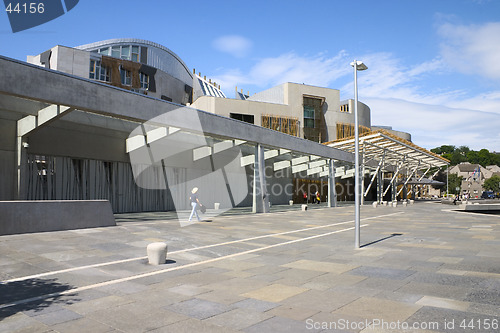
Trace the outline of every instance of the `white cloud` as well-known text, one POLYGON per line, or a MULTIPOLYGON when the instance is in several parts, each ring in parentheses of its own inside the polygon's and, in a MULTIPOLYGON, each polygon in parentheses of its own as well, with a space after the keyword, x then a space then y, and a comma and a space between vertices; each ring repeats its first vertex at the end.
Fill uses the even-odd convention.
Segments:
POLYGON ((498 60, 500 57, 500 22, 494 22, 481 25, 456 25, 449 23, 443 24, 438 30, 438 34, 442 39, 441 46, 441 54, 445 63, 459 71, 466 74, 474 74, 491 79, 500 80, 500 63, 498 60))
POLYGON ((321 86, 328 86, 335 80, 349 72, 349 67, 346 65, 345 52, 342 51, 333 57, 329 57, 324 54, 320 54, 312 57, 300 56, 294 53, 287 53, 275 58, 265 58, 258 62, 250 71, 250 77, 257 82, 265 82, 274 85, 286 82, 293 82, 321 86))
POLYGON ((412 134, 412 139, 416 144, 430 149, 445 144, 460 146, 464 145, 477 150, 484 148, 494 151, 500 151, 500 136, 498 135, 500 126, 500 115, 497 114, 462 108, 451 108, 439 105, 424 104, 395 99, 384 99, 370 98, 365 100, 372 110, 372 125, 388 125, 397 130, 405 131, 412 134))
POLYGON ((252 42, 248 39, 244 37, 236 35, 229 35, 220 37, 213 41, 213 47, 218 50, 229 54, 237 58, 241 58, 247 55, 250 51, 252 47, 252 42))
MULTIPOLYGON (((390 125, 396 130, 410 132, 415 144, 428 148, 432 148, 445 144, 450 144, 458 146, 465 145, 477 150, 484 148, 494 151, 500 151, 500 91, 487 92, 480 95, 470 96, 468 90, 448 90, 444 87, 437 90, 426 88, 426 80, 432 80, 441 73, 444 60, 439 57, 421 63, 406 65, 391 53, 372 53, 360 57, 370 68, 358 74, 360 100, 366 103, 372 109, 372 125, 390 125)), ((238 69, 227 70, 216 77, 216 81, 221 83, 224 88, 238 86, 247 89, 249 85, 260 90, 286 82, 293 82, 341 89, 341 99, 353 97, 353 77, 352 68, 348 64, 353 60, 344 50, 333 56, 322 54, 311 56, 302 56, 292 52, 259 60, 245 73, 238 69)))
POLYGON ((249 69, 248 73, 243 73, 238 69, 230 69, 219 75, 215 75, 214 79, 224 87, 231 87, 245 85, 250 85, 265 88, 287 82, 304 83, 309 85, 324 86, 329 86, 334 81, 350 72, 349 62, 344 51, 340 51, 336 56, 329 57, 325 54, 320 54, 313 56, 301 56, 292 52, 281 55, 277 57, 269 57, 260 60, 249 69))

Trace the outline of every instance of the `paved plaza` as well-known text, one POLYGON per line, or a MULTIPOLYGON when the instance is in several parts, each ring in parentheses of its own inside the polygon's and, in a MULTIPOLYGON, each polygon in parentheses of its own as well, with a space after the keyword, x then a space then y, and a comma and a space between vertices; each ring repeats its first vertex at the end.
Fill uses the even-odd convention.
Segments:
POLYGON ((361 249, 354 249, 353 205, 333 209, 322 206, 303 212, 298 205, 268 214, 249 214, 244 210, 217 217, 209 211, 204 221, 183 227, 168 213, 116 214, 117 226, 113 227, 5 236, 0 236, 0 332, 352 332, 498 332, 500 323, 500 215, 475 214, 452 211, 453 206, 430 202, 419 202, 405 207, 363 206, 361 212, 361 249), (158 266, 148 265, 145 246, 158 240, 168 244, 167 263, 158 266))

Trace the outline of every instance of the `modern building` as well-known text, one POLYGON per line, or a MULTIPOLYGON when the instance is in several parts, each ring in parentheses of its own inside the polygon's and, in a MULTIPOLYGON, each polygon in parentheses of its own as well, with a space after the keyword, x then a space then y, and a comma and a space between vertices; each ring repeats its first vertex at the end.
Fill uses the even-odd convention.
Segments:
MULTIPOLYGON (((317 142, 326 142, 354 136, 354 100, 340 100, 339 90, 288 82, 250 96, 236 92, 236 99, 229 99, 215 82, 191 71, 178 55, 162 45, 141 39, 124 38, 101 41, 72 48, 58 45, 38 55, 27 57, 28 62, 51 69, 82 77, 183 105, 188 105, 209 112, 240 120, 317 142)), ((362 102, 358 102, 358 114, 361 134, 371 131, 370 108, 362 102)), ((411 142, 411 137, 408 133, 392 131, 391 127, 383 128, 411 142)))
POLYGON ((28 62, 51 69, 93 80, 175 103, 185 105, 192 102, 193 88, 193 75, 181 58, 169 49, 159 44, 139 39, 124 38, 107 40, 80 46, 73 48, 58 45, 38 55, 26 57, 28 62))
MULTIPOLYGON (((228 99, 216 83, 190 70, 178 56, 167 48, 152 42, 136 39, 114 39, 71 48, 58 45, 36 56, 28 56, 28 63, 1 57, 0 88, 0 200, 109 200, 114 213, 188 209, 188 192, 194 185, 206 191, 205 201, 210 207, 220 202, 220 207, 252 206, 256 212, 268 210, 268 204, 288 204, 290 200, 301 202, 303 193, 319 191, 323 200, 334 206, 337 199, 336 186, 345 185, 340 200, 353 200, 353 156, 350 146, 354 129, 353 100, 341 100, 339 90, 294 83, 285 83, 251 96, 237 93, 237 98, 228 99)), ((376 177, 385 194, 374 196, 375 186, 367 186, 365 197, 370 199, 396 198, 394 185, 406 174, 406 182, 423 168, 446 165, 447 161, 409 142, 409 134, 398 132, 374 133, 371 125, 370 110, 366 104, 358 103, 361 133, 372 146, 383 144, 382 150, 367 149, 374 153, 363 164, 366 183, 376 178, 371 176, 385 172, 384 177, 376 177)))

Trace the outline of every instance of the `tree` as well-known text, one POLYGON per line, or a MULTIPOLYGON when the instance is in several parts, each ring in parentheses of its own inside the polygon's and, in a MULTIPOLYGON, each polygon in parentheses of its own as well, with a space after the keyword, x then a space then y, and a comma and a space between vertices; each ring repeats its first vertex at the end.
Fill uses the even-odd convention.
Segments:
POLYGON ((431 152, 438 154, 438 155, 449 154, 453 153, 455 151, 456 147, 452 145, 442 145, 442 146, 435 148, 431 149, 431 152))
POLYGON ((448 177, 448 183, 449 193, 454 194, 460 194, 462 181, 463 177, 455 174, 449 174, 448 177), (458 190, 455 189, 459 188, 458 189, 458 190))
POLYGON ((494 175, 488 179, 484 182, 483 188, 490 191, 496 192, 500 192, 500 176, 496 175, 494 175))
POLYGON ((490 152, 486 149, 481 149, 478 153, 479 163, 477 163, 485 167, 488 165, 492 165, 491 164, 490 152))
MULTIPOLYGON (((459 194, 463 177, 455 174, 449 174, 448 177, 448 185, 449 193, 454 194, 459 194), (458 186, 459 190, 457 191, 456 189, 458 186)), ((447 176, 445 171, 441 170, 440 170, 438 174, 433 179, 441 182, 445 184, 437 186, 433 185, 432 186, 437 189, 440 188, 442 193, 446 191, 446 181, 447 183, 446 176, 447 176)))

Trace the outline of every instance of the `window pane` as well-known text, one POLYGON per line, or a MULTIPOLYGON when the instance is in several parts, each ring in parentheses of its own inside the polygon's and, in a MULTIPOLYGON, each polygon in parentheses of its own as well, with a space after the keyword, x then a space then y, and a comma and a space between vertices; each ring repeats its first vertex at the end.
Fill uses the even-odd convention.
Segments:
POLYGON ((138 54, 136 54, 132 53, 132 58, 131 60, 135 62, 138 62, 139 61, 138 56, 138 54))
POLYGON ((314 119, 304 119, 304 127, 313 128, 314 128, 314 119))
POLYGON ((315 110, 313 106, 305 105, 304 108, 304 118, 309 118, 314 119, 314 112, 315 110))
POLYGON ((91 79, 95 79, 95 72, 96 62, 94 60, 90 60, 89 77, 91 79))
POLYGON ((121 83, 124 84, 125 84, 125 70, 121 68, 120 67, 120 71, 121 83))
POLYGON ((128 59, 129 61, 130 57, 130 46, 122 46, 121 53, 121 58, 124 59, 128 59))
POLYGON ((120 46, 113 46, 112 48, 112 52, 111 56, 114 57, 115 57, 119 58, 120 56, 120 46))
POLYGON ((99 50, 99 53, 106 55, 110 54, 109 53, 109 48, 105 47, 107 48, 103 48, 99 50))
POLYGON ((132 46, 132 53, 137 53, 138 55, 139 51, 139 46, 132 46))

